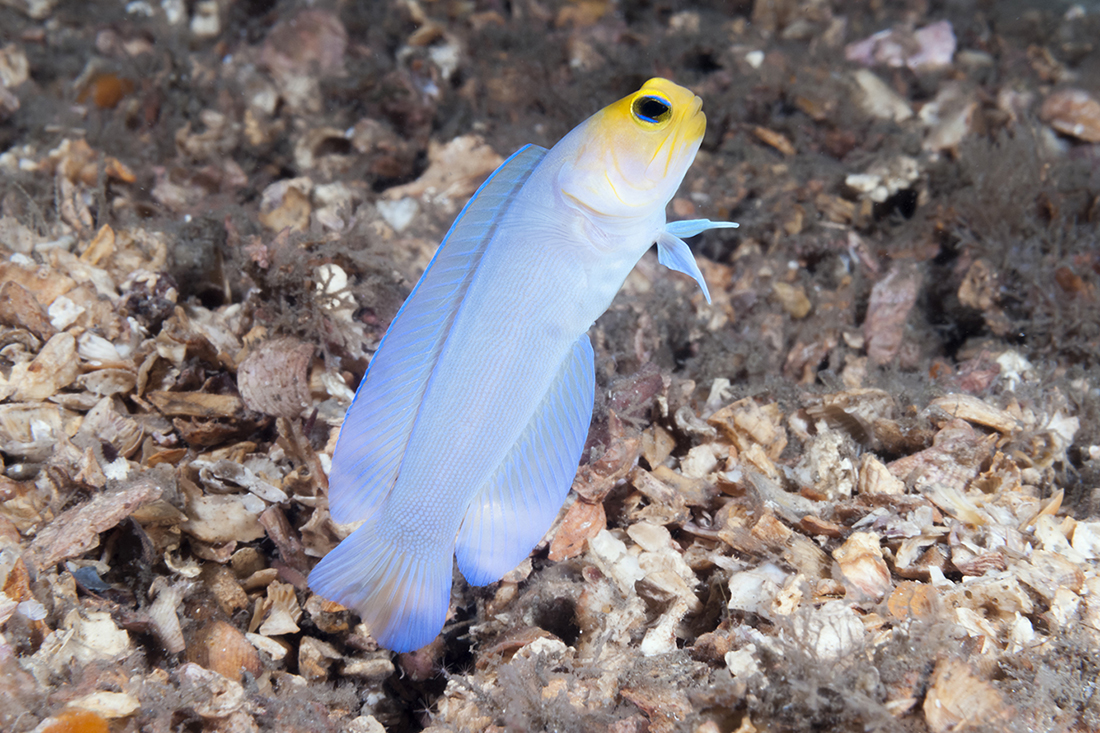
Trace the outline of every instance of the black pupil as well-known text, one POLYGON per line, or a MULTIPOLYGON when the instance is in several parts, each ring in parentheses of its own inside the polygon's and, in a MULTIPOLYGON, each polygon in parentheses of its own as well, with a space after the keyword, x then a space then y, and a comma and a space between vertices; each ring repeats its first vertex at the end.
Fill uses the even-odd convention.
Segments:
POLYGON ((640 100, 636 107, 637 112, 639 116, 647 121, 652 122, 658 121, 660 117, 669 111, 669 106, 661 100, 653 97, 648 97, 640 100))

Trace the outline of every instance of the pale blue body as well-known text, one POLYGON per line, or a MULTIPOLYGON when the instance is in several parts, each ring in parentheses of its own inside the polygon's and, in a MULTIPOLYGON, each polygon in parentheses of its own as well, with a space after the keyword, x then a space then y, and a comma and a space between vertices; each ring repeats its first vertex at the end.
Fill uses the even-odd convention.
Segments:
POLYGON ((727 224, 699 220, 666 226, 664 204, 637 217, 607 219, 570 202, 560 191, 559 176, 581 132, 580 126, 550 151, 528 145, 505 162, 466 206, 387 333, 350 407, 339 437, 330 478, 330 510, 335 521, 365 523, 320 562, 309 577, 312 589, 359 612, 381 644, 398 652, 420 648, 440 632, 449 604, 453 555, 467 581, 477 586, 495 581, 522 561, 551 525, 568 492, 587 433, 594 399, 593 355, 586 331, 610 303, 636 261, 657 241, 661 262, 703 281, 687 246, 677 238, 727 224))

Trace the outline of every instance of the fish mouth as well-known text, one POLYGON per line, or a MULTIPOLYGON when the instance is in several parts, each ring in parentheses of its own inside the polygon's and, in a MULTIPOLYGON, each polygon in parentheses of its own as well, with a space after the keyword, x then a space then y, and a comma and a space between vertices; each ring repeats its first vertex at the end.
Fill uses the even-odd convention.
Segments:
MULTIPOLYGON (((666 168, 661 175, 667 175, 668 171, 667 166, 672 165, 676 157, 696 148, 699 144, 705 132, 706 124, 706 117, 702 110, 702 99, 696 95, 690 105, 689 109, 684 115, 681 122, 665 150, 669 159, 666 162, 666 168)), ((689 157, 694 158, 693 151, 689 157)))
POLYGON ((706 117, 702 110, 702 100, 699 96, 695 96, 692 101, 690 109, 687 118, 688 139, 693 141, 702 137, 705 131, 706 117))
POLYGON ((686 161, 688 166, 694 158, 695 152, 705 132, 706 116, 701 110, 703 101, 696 95, 692 100, 689 107, 671 133, 654 152, 646 171, 646 177, 655 185, 669 175, 686 161))

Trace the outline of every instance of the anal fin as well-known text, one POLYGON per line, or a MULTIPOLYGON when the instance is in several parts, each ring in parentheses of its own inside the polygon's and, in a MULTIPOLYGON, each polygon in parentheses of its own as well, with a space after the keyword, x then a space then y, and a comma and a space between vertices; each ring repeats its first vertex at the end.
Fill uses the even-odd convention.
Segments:
POLYGON ((497 580, 521 562, 547 531, 557 515, 570 488, 587 435, 592 413, 595 384, 593 351, 587 334, 583 334, 563 362, 554 381, 506 458, 468 506, 456 539, 456 554, 459 568, 471 585, 484 585, 497 580))

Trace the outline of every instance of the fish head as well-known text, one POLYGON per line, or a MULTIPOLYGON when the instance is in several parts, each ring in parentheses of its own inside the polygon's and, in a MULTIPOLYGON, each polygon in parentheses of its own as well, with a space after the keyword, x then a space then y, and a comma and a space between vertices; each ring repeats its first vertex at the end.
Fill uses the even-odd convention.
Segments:
POLYGON ((664 208, 678 189, 700 146, 706 123, 701 99, 689 90, 663 78, 652 78, 635 92, 602 109, 573 131, 574 139, 558 178, 562 193, 571 202, 600 217, 611 218, 647 217, 664 208))

